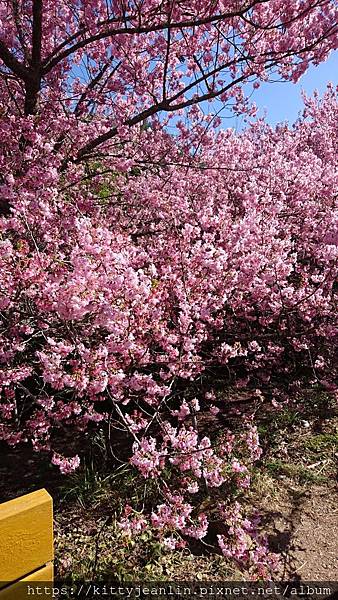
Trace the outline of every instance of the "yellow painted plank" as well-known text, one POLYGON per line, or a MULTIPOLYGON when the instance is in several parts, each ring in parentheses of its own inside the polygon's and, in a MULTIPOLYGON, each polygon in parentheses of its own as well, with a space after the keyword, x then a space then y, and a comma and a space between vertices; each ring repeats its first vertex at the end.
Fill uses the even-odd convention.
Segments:
POLYGON ((43 489, 1 504, 0 505, 0 581, 2 586, 6 582, 14 581, 22 578, 31 572, 42 567, 48 562, 53 560, 53 512, 52 497, 43 489))
POLYGON ((48 586, 48 582, 50 582, 52 587, 53 577, 53 563, 48 563, 47 565, 19 581, 16 582, 4 589, 0 590, 0 600, 29 600, 34 594, 34 597, 38 596, 38 598, 51 598, 51 593, 47 594, 42 593, 42 594, 33 593, 41 590, 36 587, 42 588, 41 592, 44 592, 44 583, 48 586))

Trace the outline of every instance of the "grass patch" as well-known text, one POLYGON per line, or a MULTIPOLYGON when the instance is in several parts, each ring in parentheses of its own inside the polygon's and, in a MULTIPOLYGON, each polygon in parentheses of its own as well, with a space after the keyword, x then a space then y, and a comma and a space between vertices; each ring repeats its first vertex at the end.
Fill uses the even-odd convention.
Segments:
POLYGON ((278 479, 284 476, 295 481, 295 482, 300 484, 313 483, 319 484, 322 483, 326 483, 328 480, 327 476, 319 474, 310 470, 309 468, 303 465, 296 465, 291 463, 287 463, 280 460, 271 460, 266 462, 265 467, 268 473, 273 477, 278 479))
POLYGON ((338 434, 323 433, 325 434, 319 434, 312 436, 305 440, 303 444, 304 448, 314 453, 322 455, 325 454, 325 455, 333 453, 338 450, 338 434))

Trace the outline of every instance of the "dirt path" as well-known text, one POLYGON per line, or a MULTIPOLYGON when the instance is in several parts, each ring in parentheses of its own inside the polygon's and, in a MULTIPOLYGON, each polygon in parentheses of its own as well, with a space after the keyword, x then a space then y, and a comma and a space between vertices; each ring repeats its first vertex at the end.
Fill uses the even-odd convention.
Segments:
POLYGON ((277 507, 272 519, 273 525, 273 532, 270 536, 270 542, 276 551, 281 552, 283 562, 279 577, 284 580, 323 581, 338 581, 338 492, 332 487, 321 486, 302 494, 291 488, 291 502, 287 502, 277 507))

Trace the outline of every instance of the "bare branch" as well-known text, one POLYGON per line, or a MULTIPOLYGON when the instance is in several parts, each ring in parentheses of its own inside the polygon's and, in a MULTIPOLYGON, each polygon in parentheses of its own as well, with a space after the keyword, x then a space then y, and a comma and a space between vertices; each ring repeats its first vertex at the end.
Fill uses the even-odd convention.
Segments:
POLYGON ((30 64, 31 64, 30 75, 30 80, 26 83, 25 104, 25 115, 32 115, 36 113, 38 104, 38 99, 41 86, 41 56, 42 34, 42 0, 33 0, 33 15, 32 38, 32 54, 30 64))
MULTIPOLYGON (((89 83, 86 88, 81 95, 78 101, 74 111, 74 115, 77 116, 80 114, 81 108, 91 90, 92 92, 98 84, 102 79, 109 68, 115 57, 111 57, 109 61, 104 65, 93 79, 89 83)), ((113 69, 109 76, 110 77, 115 73, 121 64, 121 60, 113 69)))
POLYGON ((18 34, 18 38, 20 42, 25 59, 27 65, 29 62, 29 57, 28 50, 26 45, 24 36, 21 21, 20 23, 19 11, 19 7, 18 0, 12 0, 11 5, 12 3, 12 8, 14 20, 18 34))
POLYGON ((33 69, 40 69, 41 63, 41 53, 42 31, 42 0, 33 0, 33 20, 32 43, 32 50, 31 65, 33 69))
POLYGON ((0 40, 0 58, 7 67, 21 79, 25 81, 29 81, 30 75, 28 70, 22 63, 17 60, 4 43, 4 42, 0 40))

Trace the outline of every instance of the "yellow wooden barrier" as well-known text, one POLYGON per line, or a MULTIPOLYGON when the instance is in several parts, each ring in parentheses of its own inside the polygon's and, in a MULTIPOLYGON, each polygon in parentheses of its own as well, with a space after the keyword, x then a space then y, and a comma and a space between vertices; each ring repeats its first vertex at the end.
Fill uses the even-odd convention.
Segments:
POLYGON ((0 506, 0 600, 19 600, 26 597, 25 587, 20 582, 53 582, 53 508, 52 497, 43 489, 1 504, 0 506))

